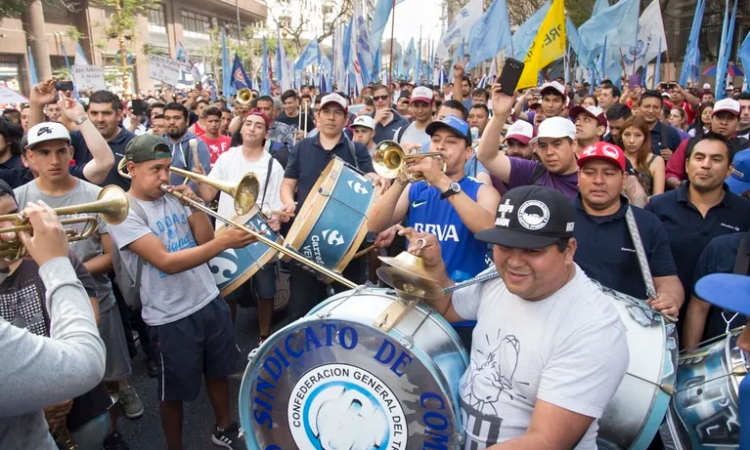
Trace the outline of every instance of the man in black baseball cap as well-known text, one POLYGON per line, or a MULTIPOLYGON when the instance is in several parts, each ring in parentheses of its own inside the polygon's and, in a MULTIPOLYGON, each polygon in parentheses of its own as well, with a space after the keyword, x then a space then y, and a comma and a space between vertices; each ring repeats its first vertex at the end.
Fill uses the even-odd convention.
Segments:
MULTIPOLYGON (((489 448, 500 442, 509 448, 546 448, 551 441, 563 448, 595 448, 598 420, 619 386, 628 366, 628 350, 624 326, 611 299, 573 261, 577 243, 573 237, 574 211, 570 200, 558 191, 543 186, 523 186, 508 191, 499 206, 494 227, 477 233, 476 238, 494 245, 494 267, 484 273, 490 275, 496 270, 498 277, 467 287, 428 302, 450 322, 477 321, 471 348, 471 362, 460 388, 461 416, 466 418, 466 438, 473 448, 489 448)), ((446 287, 452 285, 440 256, 440 247, 434 235, 405 229, 411 252, 422 257, 431 277, 446 287)))

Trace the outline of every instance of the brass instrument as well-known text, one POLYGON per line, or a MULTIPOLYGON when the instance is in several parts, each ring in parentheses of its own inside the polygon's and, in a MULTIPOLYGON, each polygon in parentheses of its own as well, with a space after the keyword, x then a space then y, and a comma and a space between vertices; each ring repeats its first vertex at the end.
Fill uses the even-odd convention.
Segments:
POLYGON ((62 424, 58 429, 53 432, 53 437, 56 442, 61 445, 64 450, 77 450, 78 446, 74 440, 70 432, 65 424, 62 424))
POLYGON ((251 102, 253 97, 252 92, 249 88, 243 88, 239 90, 238 89, 236 96, 236 101, 240 104, 241 104, 245 105, 250 103, 251 102))
MULTIPOLYGON (((127 217, 129 209, 129 203, 125 192, 116 185, 108 185, 100 191, 97 201, 54 209, 58 216, 92 213, 98 213, 105 222, 112 224, 119 224, 127 217)), ((70 242, 88 239, 96 231, 97 217, 76 217, 61 220, 62 225, 84 224, 84 228, 81 232, 71 229, 66 229, 66 234, 70 242)), ((19 237, 9 240, 0 239, 0 257, 10 261, 19 259, 27 252, 19 237)), ((33 228, 28 222, 28 218, 22 214, 0 215, 0 223, 12 221, 13 225, 0 228, 0 234, 17 232, 22 231, 33 232, 33 228)))
MULTIPOLYGON (((235 209, 238 215, 243 215, 249 213, 255 205, 260 189, 259 183, 256 176, 252 173, 248 173, 236 184, 230 184, 209 178, 209 177, 192 172, 177 168, 170 167, 170 171, 178 175, 185 177, 186 180, 192 180, 197 183, 201 183, 206 184, 226 193, 234 198, 234 203, 235 209)), ((124 157, 118 165, 118 172, 123 178, 131 179, 126 167, 127 161, 124 157)))
POLYGON ((441 169, 444 174, 447 169, 447 165, 441 152, 432 152, 413 154, 406 154, 403 148, 399 143, 389 140, 385 140, 378 144, 372 156, 373 165, 376 173, 382 177, 388 179, 396 179, 400 173, 404 172, 410 182, 416 182, 426 180, 421 174, 414 174, 406 171, 406 165, 408 161, 428 157, 432 157, 441 160, 443 164, 441 169))

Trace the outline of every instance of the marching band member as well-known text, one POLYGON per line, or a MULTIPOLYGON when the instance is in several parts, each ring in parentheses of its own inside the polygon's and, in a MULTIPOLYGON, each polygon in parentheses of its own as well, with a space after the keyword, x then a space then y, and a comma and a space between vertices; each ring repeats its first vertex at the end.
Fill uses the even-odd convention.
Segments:
MULTIPOLYGON (((563 194, 545 187, 527 186, 509 190, 498 208, 496 226, 476 234, 477 238, 494 245, 494 262, 500 278, 459 290, 438 300, 428 302, 450 322, 477 320, 471 352, 471 363, 460 383, 460 406, 466 433, 466 448, 555 450, 572 449, 596 449, 598 422, 625 374, 629 359, 624 327, 612 303, 574 262, 577 243, 573 237, 574 213, 571 203, 563 194)), ((427 271, 446 288, 451 284, 436 236, 407 229, 411 252, 423 258, 427 271)))
MULTIPOLYGON (((243 248, 255 241, 255 237, 233 227, 214 239, 213 228, 205 213, 188 208, 161 189, 169 183, 172 158, 169 146, 160 137, 143 135, 133 139, 126 149, 127 170, 132 177, 128 200, 137 203, 146 214, 148 221, 144 221, 132 208, 125 221, 117 225, 110 225, 109 230, 131 278, 135 279, 139 257, 145 262, 142 269, 140 294, 143 306, 142 315, 157 346, 162 375, 158 387, 162 425, 169 450, 182 449, 183 402, 196 400, 203 376, 216 419, 216 425, 212 433, 212 443, 231 449, 240 449, 244 445, 239 441, 237 424, 231 422, 228 377, 236 369, 237 351, 229 307, 219 293, 212 274, 206 262, 229 248, 243 248)), ((186 184, 168 188, 196 201, 200 201, 186 184)))
MULTIPOLYGON (((233 147, 219 157, 208 176, 212 179, 235 183, 240 181, 244 175, 250 172, 254 173, 259 183, 261 191, 255 203, 261 212, 265 206, 271 210, 279 210, 283 206, 280 199, 280 189, 284 174, 281 164, 263 149, 268 136, 270 119, 260 110, 253 110, 246 115, 241 128, 242 146, 233 147)), ((232 297, 247 295, 245 289, 255 288, 258 299, 258 317, 261 343, 269 336, 274 308, 274 297, 276 293, 276 261, 267 263, 253 275, 253 284, 246 283, 235 292, 232 297)), ((234 209, 234 199, 227 193, 221 191, 217 213, 225 217, 233 217, 237 214, 234 209)), ((212 201, 219 192, 218 188, 198 182, 198 194, 205 201, 212 201)), ((275 232, 279 232, 280 223, 277 217, 270 216, 268 226, 275 232)), ((233 310, 233 317, 237 302, 228 300, 233 310)), ((217 229, 223 224, 217 220, 217 229)))

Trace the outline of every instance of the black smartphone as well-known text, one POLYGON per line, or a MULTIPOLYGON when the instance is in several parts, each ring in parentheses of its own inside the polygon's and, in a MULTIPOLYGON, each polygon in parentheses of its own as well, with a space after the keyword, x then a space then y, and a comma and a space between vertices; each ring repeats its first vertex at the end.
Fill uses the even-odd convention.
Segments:
POLYGON ((55 89, 59 91, 73 91, 74 87, 73 82, 69 80, 65 80, 67 81, 59 81, 55 82, 55 89))
POLYGON ((504 94, 509 96, 513 96, 524 69, 524 63, 513 58, 509 58, 505 60, 502 72, 497 82, 501 84, 502 88, 501 89, 504 94))
POLYGON ((133 114, 137 116, 145 115, 146 113, 146 106, 144 101, 140 99, 134 99, 130 101, 132 102, 132 104, 131 109, 133 114))
POLYGON ((662 85, 664 89, 669 90, 673 89, 676 87, 674 83, 662 82, 661 85, 662 85))

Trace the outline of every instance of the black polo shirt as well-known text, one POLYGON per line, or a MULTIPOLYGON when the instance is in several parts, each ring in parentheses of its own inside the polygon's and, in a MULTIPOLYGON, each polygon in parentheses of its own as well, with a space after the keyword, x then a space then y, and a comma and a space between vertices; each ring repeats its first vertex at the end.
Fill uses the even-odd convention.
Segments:
MULTIPOLYGON (((733 233, 716 237, 708 244, 700 256, 693 279, 693 285, 701 278, 707 275, 715 273, 733 273, 735 263, 741 240, 745 233, 733 233)), ((740 314, 734 315, 734 313, 712 305, 709 311, 701 341, 725 334, 728 325, 722 316, 722 311, 727 320, 732 319, 729 324, 730 329, 745 325, 746 317, 740 314)), ((744 251, 750 254, 750 240, 744 251)))
POLYGON ((725 194, 721 202, 709 210, 704 218, 688 197, 689 181, 679 188, 654 197, 646 206, 646 210, 655 214, 663 223, 667 233, 679 276, 685 290, 686 299, 680 314, 683 318, 692 292, 693 277, 700 255, 711 240, 715 237, 731 233, 747 231, 750 227, 750 202, 729 191, 725 183, 724 188, 725 194))
MULTIPOLYGON (((574 259, 587 275, 604 285, 625 294, 641 299, 646 299, 646 287, 643 279, 634 245, 629 232, 625 217, 629 203, 625 197, 621 197, 621 206, 615 214, 607 216, 592 216, 586 213, 579 194, 574 201, 575 211, 575 226, 573 235, 578 243, 574 259)), ((676 276, 677 270, 669 245, 669 240, 662 224, 655 215, 640 208, 632 207, 633 212, 653 277, 676 276)))
MULTIPOLYGON (((126 147, 129 142, 137 136, 124 128, 121 128, 119 133, 108 143, 114 155, 115 159, 114 165, 103 182, 99 184, 103 186, 114 184, 119 186, 126 191, 130 188, 130 181, 120 176, 117 171, 118 164, 124 156, 126 147)), ((71 143, 74 148, 74 155, 75 165, 70 170, 71 175, 85 180, 83 173, 83 168, 87 162, 93 159, 88 147, 80 131, 74 131, 70 133, 71 135, 71 143)))
POLYGON ((661 149, 667 148, 674 152, 679 146, 682 141, 677 130, 668 125, 663 124, 659 121, 650 132, 652 150, 655 155, 660 155, 661 149))
POLYGON ((350 141, 342 134, 339 141, 332 150, 326 151, 321 144, 319 134, 313 137, 300 140, 291 150, 285 171, 284 177, 297 180, 297 187, 298 209, 302 205, 322 173, 333 158, 338 157, 365 174, 374 172, 371 157, 366 147, 360 143, 350 141), (350 150, 350 142, 354 144, 354 148, 357 161, 353 159, 350 150))

